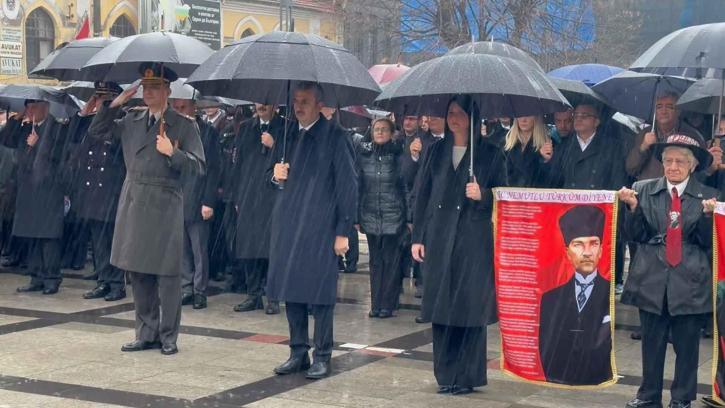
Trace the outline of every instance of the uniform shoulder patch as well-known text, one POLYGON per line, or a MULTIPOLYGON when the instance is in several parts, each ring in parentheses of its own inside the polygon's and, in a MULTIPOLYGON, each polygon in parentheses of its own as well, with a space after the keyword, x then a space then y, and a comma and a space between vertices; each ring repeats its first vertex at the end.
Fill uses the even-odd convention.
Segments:
POLYGON ((144 106, 137 106, 129 109, 130 112, 139 112, 143 111, 144 112, 148 110, 148 107, 144 106))

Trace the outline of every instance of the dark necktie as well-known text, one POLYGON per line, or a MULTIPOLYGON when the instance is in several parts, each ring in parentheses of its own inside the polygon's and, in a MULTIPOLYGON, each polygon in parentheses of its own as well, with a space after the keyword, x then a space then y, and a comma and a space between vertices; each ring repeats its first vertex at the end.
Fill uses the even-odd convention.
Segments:
MULTIPOLYGON (((260 134, 262 134, 269 131, 269 125, 268 123, 264 124, 260 123, 260 127, 259 125, 260 130, 260 134)), ((267 150, 266 146, 263 144, 262 143, 261 152, 262 154, 266 154, 267 150)))
POLYGON ((583 308, 587 300, 586 291, 591 285, 592 287, 594 283, 595 282, 585 283, 578 281, 575 277, 575 282, 578 287, 580 288, 580 291, 577 297, 578 308, 580 312, 583 308))
POLYGON ((154 125, 156 123, 156 119, 155 115, 150 115, 150 117, 148 123, 147 130, 151 129, 154 125))
POLYGON ((674 186, 672 189, 671 204, 669 215, 669 224, 666 233, 666 259, 669 265, 676 266, 681 262, 682 250, 681 201, 677 190, 674 186))

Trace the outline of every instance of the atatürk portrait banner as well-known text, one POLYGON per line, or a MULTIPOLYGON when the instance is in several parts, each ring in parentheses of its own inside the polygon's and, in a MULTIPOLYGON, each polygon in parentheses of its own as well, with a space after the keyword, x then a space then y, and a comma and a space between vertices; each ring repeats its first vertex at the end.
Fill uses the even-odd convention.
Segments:
POLYGON ((715 328, 713 360, 713 394, 712 398, 715 402, 714 406, 721 406, 725 405, 725 202, 718 202, 714 214, 713 265, 714 305, 714 326, 715 328))
POLYGON ((614 273, 617 200, 615 191, 554 190, 499 188, 495 190, 494 230, 495 234, 495 277, 502 346, 501 368, 508 374, 527 381, 569 388, 589 388, 610 385, 617 381, 613 350, 614 316, 614 273))

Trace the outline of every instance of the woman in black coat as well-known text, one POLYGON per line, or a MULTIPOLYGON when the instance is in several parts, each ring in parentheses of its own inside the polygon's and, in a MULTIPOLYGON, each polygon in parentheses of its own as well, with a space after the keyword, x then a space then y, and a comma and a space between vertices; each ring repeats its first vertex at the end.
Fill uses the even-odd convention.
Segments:
POLYGON ((526 116, 515 118, 511 127, 505 138, 505 142, 503 148, 506 162, 507 178, 507 185, 514 187, 547 187, 542 166, 551 159, 553 152, 553 145, 541 116, 526 116))
POLYGON ((433 323, 434 372, 439 386, 439 393, 466 394, 487 383, 486 372, 486 325, 497 322, 494 286, 492 212, 492 199, 491 188, 505 184, 503 157, 499 148, 478 138, 474 149, 473 178, 469 177, 470 152, 469 147, 470 123, 480 123, 478 113, 467 97, 458 97, 449 103, 445 137, 430 146, 425 155, 416 185, 417 191, 415 202, 412 255, 422 266, 425 283, 421 317, 433 323))
POLYGON ((370 253, 370 266, 371 304, 370 317, 388 318, 393 316, 393 311, 396 305, 400 290, 400 275, 399 270, 402 253, 401 241, 406 225, 406 184, 400 168, 400 158, 403 151, 402 146, 392 140, 394 124, 390 119, 382 118, 372 122, 372 141, 360 143, 357 148, 356 165, 358 172, 359 199, 358 212, 358 229, 366 234, 370 253))

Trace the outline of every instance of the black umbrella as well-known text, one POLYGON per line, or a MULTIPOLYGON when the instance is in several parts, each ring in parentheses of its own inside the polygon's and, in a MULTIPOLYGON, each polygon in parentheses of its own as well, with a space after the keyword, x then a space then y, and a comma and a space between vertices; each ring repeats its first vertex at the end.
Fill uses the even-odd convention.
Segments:
POLYGON ((81 73, 86 78, 97 80, 113 81, 119 83, 131 83, 140 78, 138 70, 140 65, 145 62, 154 62, 161 63, 175 72, 180 77, 186 77, 212 54, 213 50, 197 39, 183 35, 167 32, 152 32, 123 38, 110 44, 91 58, 81 69, 81 73))
POLYGON ((566 98, 572 106, 582 104, 607 105, 607 103, 603 97, 593 90, 582 81, 571 80, 555 77, 549 77, 551 81, 566 98))
POLYGON ((244 38, 219 50, 205 62, 189 77, 188 82, 204 94, 243 99, 266 104, 282 105, 287 103, 289 92, 299 81, 316 82, 323 88, 325 106, 344 106, 368 104, 380 93, 380 89, 366 69, 354 55, 341 46, 316 35, 290 32, 271 32, 244 38))
POLYGON ((529 63, 543 71, 539 64, 526 52, 516 47, 505 43, 492 41, 479 41, 465 44, 457 47, 447 52, 446 55, 465 54, 481 54, 492 55, 510 58, 529 63))
POLYGON ((593 88, 608 101, 609 105, 618 111, 627 114, 643 119, 651 118, 654 124, 656 111, 655 107, 657 94, 664 92, 671 92, 681 95, 694 81, 688 78, 659 75, 655 74, 625 71, 595 85, 593 88))
POLYGON ((69 95, 62 91, 53 87, 33 84, 10 84, 0 90, 0 109, 9 110, 15 112, 19 112, 25 109, 24 105, 26 100, 35 100, 48 102, 50 106, 48 111, 57 118, 67 118, 73 115, 79 110, 79 106, 75 102, 69 95))
POLYGON ((113 37, 98 37, 78 40, 73 41, 54 51, 46 57, 30 72, 29 77, 33 78, 42 77, 51 77, 62 81, 81 80, 91 80, 95 79, 82 76, 80 69, 88 62, 88 60, 108 45, 120 39, 113 37))
POLYGON ((718 114, 721 110, 721 100, 723 92, 723 86, 725 83, 719 79, 706 78, 697 81, 682 94, 677 103, 678 107, 683 110, 708 114, 718 114))

